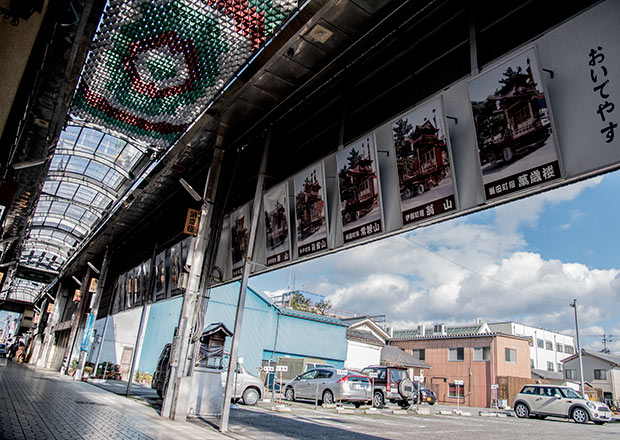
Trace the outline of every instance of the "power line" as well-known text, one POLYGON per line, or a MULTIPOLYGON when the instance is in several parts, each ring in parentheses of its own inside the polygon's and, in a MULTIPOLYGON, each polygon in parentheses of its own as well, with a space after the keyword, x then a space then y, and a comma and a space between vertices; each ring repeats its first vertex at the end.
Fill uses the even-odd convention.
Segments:
POLYGON ((563 302, 566 300, 551 296, 545 295, 507 283, 503 281, 492 278, 474 270, 456 261, 451 259, 428 247, 422 244, 417 242, 409 237, 402 237, 406 240, 435 255, 444 259, 461 268, 479 276, 483 278, 514 289, 533 295, 540 297, 557 301, 563 302))

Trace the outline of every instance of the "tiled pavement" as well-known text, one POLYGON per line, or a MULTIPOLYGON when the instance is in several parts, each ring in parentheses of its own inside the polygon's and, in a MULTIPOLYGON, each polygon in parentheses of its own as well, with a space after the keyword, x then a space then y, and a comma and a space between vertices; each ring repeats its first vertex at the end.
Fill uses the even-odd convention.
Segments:
POLYGON ((143 403, 117 395, 52 371, 38 370, 22 364, 7 363, 6 359, 0 359, 0 439, 65 439, 69 440, 80 439, 96 440, 101 439, 171 439, 178 440, 190 438, 203 439, 220 439, 228 437, 211 428, 187 422, 177 422, 161 418, 156 410, 143 403))

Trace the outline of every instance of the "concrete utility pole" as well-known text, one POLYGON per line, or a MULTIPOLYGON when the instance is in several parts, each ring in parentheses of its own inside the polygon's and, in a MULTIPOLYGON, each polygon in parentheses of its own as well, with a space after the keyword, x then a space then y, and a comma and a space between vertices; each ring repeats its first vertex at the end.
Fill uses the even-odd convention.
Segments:
POLYGON ((583 372, 582 352, 581 349, 579 333, 578 317, 577 306, 577 299, 574 299, 573 303, 569 305, 574 308, 575 319, 576 333, 577 347, 579 362, 580 373, 581 393, 584 398, 586 397, 585 392, 585 388, 583 372))
POLYGON ((245 303, 248 281, 252 263, 254 247, 256 239, 256 234, 262 203, 262 198, 269 146, 271 141, 272 126, 270 125, 267 132, 253 204, 253 208, 247 253, 244 265, 239 297, 236 313, 235 324, 233 332, 231 351, 226 382, 223 407, 220 425, 220 432, 227 432, 228 426, 233 388, 233 377, 236 371, 240 332, 241 332, 245 303))
POLYGON ((187 414, 186 408, 189 403, 189 397, 179 393, 183 376, 189 372, 188 359, 188 354, 197 305, 201 303, 197 300, 200 293, 200 287, 204 258, 208 244, 213 200, 216 193, 224 153, 223 149, 216 147, 214 151, 211 165, 207 177, 202 201, 200 221, 195 241, 187 287, 184 294, 178 329, 172 343, 170 359, 170 372, 167 390, 162 405, 161 416, 185 421, 187 414))

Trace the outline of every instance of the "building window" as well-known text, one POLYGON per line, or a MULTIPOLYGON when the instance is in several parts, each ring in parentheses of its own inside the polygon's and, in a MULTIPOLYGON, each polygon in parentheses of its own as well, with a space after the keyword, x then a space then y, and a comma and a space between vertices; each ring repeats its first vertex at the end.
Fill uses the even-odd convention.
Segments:
POLYGON ((594 379, 597 380, 607 380, 606 374, 606 370, 596 369, 594 371, 594 379))
POLYGON ((505 358, 506 362, 512 363, 516 363, 516 349, 506 348, 505 349, 505 358))
POLYGON ((490 348, 491 347, 488 346, 484 347, 475 347, 474 350, 474 355, 473 360, 476 361, 489 361, 490 359, 490 348))
POLYGON ((574 369, 567 369, 563 372, 565 372, 565 378, 568 379, 576 379, 576 370, 574 369))
POLYGON ((561 352, 565 351, 563 349, 563 344, 559 343, 556 343, 556 350, 557 352, 561 352))
POLYGON ((549 361, 547 363, 547 370, 550 371, 554 371, 554 363, 549 361))
POLYGON ((547 351, 548 350, 553 351, 553 342, 551 341, 545 341, 547 351))
POLYGON ((450 348, 449 351, 449 361, 464 361, 464 349, 463 347, 459 347, 457 348, 450 348))
POLYGON ((564 348, 565 353, 572 354, 574 354, 574 350, 573 346, 567 345, 565 345, 564 348))
POLYGON ((412 352, 412 356, 417 360, 424 361, 425 359, 425 349, 413 349, 412 352))
POLYGON ((464 398, 464 386, 462 385, 456 386, 458 385, 453 384, 449 384, 449 397, 457 398, 456 397, 464 398))
POLYGON ((540 339, 537 339, 537 347, 540 348, 544 348, 544 340, 540 339))
POLYGON ((561 363, 557 363, 557 370, 558 372, 562 372, 563 370, 563 365, 561 363))

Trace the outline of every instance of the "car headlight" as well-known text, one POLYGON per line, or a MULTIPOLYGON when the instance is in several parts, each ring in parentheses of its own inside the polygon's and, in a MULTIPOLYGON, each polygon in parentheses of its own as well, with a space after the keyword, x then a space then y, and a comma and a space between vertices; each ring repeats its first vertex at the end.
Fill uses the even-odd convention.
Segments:
POLYGON ((596 405, 590 401, 589 401, 585 404, 591 409, 596 409, 596 405))

